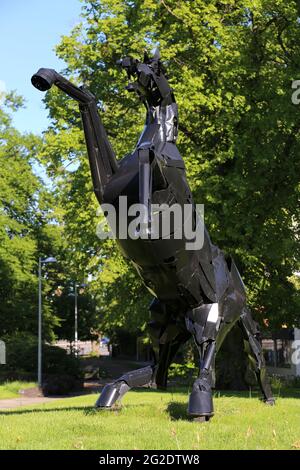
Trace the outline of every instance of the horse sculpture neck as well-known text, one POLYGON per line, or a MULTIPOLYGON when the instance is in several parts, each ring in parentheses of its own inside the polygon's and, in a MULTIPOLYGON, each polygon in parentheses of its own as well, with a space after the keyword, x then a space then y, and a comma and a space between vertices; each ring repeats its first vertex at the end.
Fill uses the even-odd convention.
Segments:
POLYGON ((174 101, 169 104, 165 105, 153 106, 148 106, 146 116, 145 127, 139 139, 138 146, 143 142, 144 144, 145 140, 149 140, 149 135, 151 135, 152 143, 157 144, 161 143, 170 142, 175 143, 177 138, 178 130, 178 112, 177 105, 175 101, 174 101))

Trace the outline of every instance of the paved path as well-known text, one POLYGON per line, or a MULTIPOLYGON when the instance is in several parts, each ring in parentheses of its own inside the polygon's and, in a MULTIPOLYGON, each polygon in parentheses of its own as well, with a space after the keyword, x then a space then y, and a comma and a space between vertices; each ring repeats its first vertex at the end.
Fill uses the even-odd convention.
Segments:
POLYGON ((6 399, 0 400, 0 410, 7 409, 11 409, 16 408, 22 406, 31 406, 31 405, 47 403, 52 402, 60 398, 38 397, 24 397, 23 396, 16 398, 6 399))
POLYGON ((78 392, 63 396, 49 397, 37 396, 36 392, 33 396, 25 395, 30 393, 29 389, 23 394, 16 398, 6 399, 0 399, 0 410, 17 408, 23 406, 39 405, 40 404, 53 402, 53 401, 87 394, 88 393, 99 393, 101 387, 108 383, 112 382, 116 378, 122 376, 125 372, 136 369, 141 367, 145 367, 148 363, 125 360, 115 359, 108 357, 103 357, 99 363, 99 358, 92 358, 89 360, 84 360, 87 365, 93 365, 98 368, 100 367, 103 372, 107 374, 107 378, 101 378, 98 380, 86 382, 84 385, 84 391, 78 392))

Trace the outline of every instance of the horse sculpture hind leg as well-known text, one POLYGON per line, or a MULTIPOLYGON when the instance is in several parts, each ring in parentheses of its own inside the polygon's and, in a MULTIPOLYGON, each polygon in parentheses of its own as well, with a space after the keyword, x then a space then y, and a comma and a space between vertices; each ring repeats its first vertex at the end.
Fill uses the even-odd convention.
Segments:
POLYGON ((260 386, 265 403, 272 406, 275 402, 273 397, 266 370, 261 344, 259 337, 259 331, 257 323, 253 320, 250 311, 247 307, 243 308, 242 313, 239 319, 227 325, 221 320, 222 316, 217 315, 218 304, 205 304, 187 313, 187 326, 193 337, 197 346, 199 353, 199 376, 194 382, 192 391, 189 400, 188 412, 190 416, 202 421, 210 419, 214 415, 212 396, 212 374, 217 345, 219 339, 217 335, 222 335, 224 327, 226 332, 221 341, 236 323, 241 327, 243 332, 245 345, 245 350, 254 366, 259 386, 260 386))
POLYGON ((245 307, 242 312, 240 319, 238 323, 242 330, 244 338, 245 351, 249 358, 251 364, 254 368, 259 386, 260 386, 265 404, 274 405, 275 401, 273 397, 267 373, 261 344, 260 331, 257 323, 253 319, 249 308, 245 307))
POLYGON ((217 303, 206 303, 187 312, 186 317, 186 327, 193 337, 199 353, 199 375, 194 384, 189 400, 188 412, 190 416, 202 421, 210 419, 213 415, 212 387, 213 383, 212 377, 215 355, 219 351, 226 336, 235 325, 239 325, 243 332, 245 349, 254 366, 258 382, 262 392, 264 401, 268 404, 273 405, 274 401, 268 379, 260 340, 258 324, 253 319, 250 311, 246 305, 246 295, 244 286, 237 269, 232 259, 227 259, 229 279, 228 287, 217 303))
POLYGON ((274 400, 268 378, 262 349, 259 326, 253 319, 250 309, 247 307, 247 303, 245 287, 233 259, 228 259, 227 262, 230 273, 230 283, 228 291, 223 302, 223 313, 224 319, 230 326, 230 321, 237 324, 242 330, 244 341, 244 349, 255 369, 257 380, 262 392, 264 401, 268 404, 274 404, 274 400))
POLYGON ((212 396, 212 375, 216 349, 216 341, 221 321, 218 302, 209 304, 204 304, 187 312, 186 317, 186 323, 187 329, 192 335, 198 350, 199 356, 199 375, 193 384, 192 391, 189 398, 188 413, 191 417, 201 421, 208 420, 214 415, 212 396))

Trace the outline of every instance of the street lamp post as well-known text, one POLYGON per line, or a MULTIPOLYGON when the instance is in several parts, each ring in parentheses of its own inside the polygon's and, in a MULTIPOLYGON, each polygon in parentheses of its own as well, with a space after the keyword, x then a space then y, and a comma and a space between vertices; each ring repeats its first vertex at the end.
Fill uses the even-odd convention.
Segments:
POLYGON ((43 260, 40 256, 39 258, 38 269, 38 387, 41 388, 42 386, 42 264, 53 263, 57 261, 54 257, 49 257, 43 260))
POLYGON ((74 336, 75 342, 75 354, 76 358, 78 355, 78 308, 77 289, 77 284, 75 281, 74 291, 75 299, 74 297, 75 305, 74 310, 75 328, 75 338, 74 336))
POLYGON ((74 343, 75 355, 77 358, 78 354, 78 292, 77 288, 84 288, 88 285, 83 283, 81 284, 77 284, 77 282, 74 282, 74 332, 75 330, 74 339, 74 343))
POLYGON ((39 256, 38 275, 38 329, 38 387, 42 387, 42 282, 41 278, 42 264, 42 260, 39 256))

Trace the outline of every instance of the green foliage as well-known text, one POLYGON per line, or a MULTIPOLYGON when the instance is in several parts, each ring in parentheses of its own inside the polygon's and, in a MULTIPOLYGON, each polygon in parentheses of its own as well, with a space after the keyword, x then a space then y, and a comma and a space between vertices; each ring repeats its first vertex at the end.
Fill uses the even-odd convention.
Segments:
MULTIPOLYGON (((5 338, 7 353, 7 364, 1 368, 1 372, 8 375, 10 372, 15 375, 16 371, 20 374, 24 373, 36 373, 37 369, 37 337, 27 334, 17 333, 5 338)), ((64 349, 46 344, 43 344, 43 374, 62 375, 64 374, 75 377, 80 377, 80 369, 79 360, 73 355, 68 354, 64 349)))
MULTIPOLYGON (((74 285, 66 282, 65 286, 61 289, 56 290, 59 294, 54 297, 53 304, 53 310, 60 319, 60 324, 56 327, 55 332, 59 338, 67 340, 71 342, 74 341, 75 331, 75 316, 74 318, 75 302, 74 285)), ((93 326, 96 328, 99 322, 95 299, 91 296, 86 288, 84 289, 79 287, 77 290, 77 305, 78 313, 77 317, 78 325, 78 338, 82 341, 96 339, 98 333, 97 329, 93 330, 93 326)))
POLYGON ((168 377, 170 379, 183 379, 187 384, 187 380, 191 382, 196 378, 198 373, 198 368, 194 366, 196 365, 192 362, 188 362, 183 364, 177 363, 172 363, 169 370, 168 377))
MULTIPOLYGON (((261 322, 266 317, 272 326, 299 323, 299 300, 294 283, 290 281, 293 272, 298 271, 299 247, 299 180, 300 162, 298 150, 300 133, 299 111, 291 101, 291 81, 298 78, 300 62, 299 49, 300 31, 298 2, 280 0, 232 1, 180 0, 176 2, 149 0, 86 0, 83 9, 83 20, 69 36, 64 36, 57 48, 57 55, 68 64, 64 74, 78 83, 84 82, 98 98, 104 124, 119 158, 132 149, 142 126, 144 113, 135 97, 125 92, 126 78, 116 66, 116 59, 129 54, 141 58, 144 49, 159 45, 178 101, 180 122, 178 145, 185 160, 189 179, 196 201, 205 204, 207 224, 214 242, 235 257, 248 288, 249 300, 261 322)), ((107 332, 125 325, 133 331, 147 319, 146 306, 149 298, 133 271, 121 258, 114 243, 99 241, 96 236, 96 201, 93 194, 80 118, 76 103, 54 88, 47 94, 46 101, 52 124, 45 136, 45 142, 39 158, 48 164, 49 173, 55 177, 57 188, 57 204, 63 208, 64 236, 68 246, 68 263, 84 275, 88 272, 93 274, 91 289, 98 298, 100 326, 107 332)))
MULTIPOLYGON (((63 236, 64 213, 60 205, 56 187, 48 188, 37 174, 39 166, 43 164, 41 156, 41 138, 30 134, 21 134, 12 126, 11 113, 17 111, 22 105, 22 98, 13 93, 5 94, 4 104, 0 108, 0 300, 0 337, 13 334, 26 332, 32 334, 37 332, 37 300, 38 288, 37 265, 39 256, 43 258, 55 255, 59 262, 42 267, 43 329, 43 339, 52 340, 56 336, 66 339, 74 339, 74 311, 71 307, 71 299, 64 303, 55 295, 58 285, 64 286, 66 294, 72 280, 78 280, 80 273, 72 258, 74 247, 68 245, 68 239, 63 236)), ((89 295, 79 296, 79 339, 87 339, 91 338, 90 327, 97 327, 95 303, 89 295)))
POLYGON ((272 389, 273 393, 275 393, 280 396, 280 393, 283 386, 283 379, 278 376, 274 375, 270 377, 270 382, 272 389))
MULTIPOLYGON (((0 336, 17 332, 37 332, 37 262, 39 256, 47 256, 53 249, 55 234, 59 230, 57 224, 53 223, 54 216, 50 209, 52 204, 51 195, 33 169, 33 165, 37 163, 36 156, 41 144, 41 139, 31 134, 21 135, 12 125, 10 112, 17 110, 22 104, 22 99, 11 92, 5 96, 4 102, 0 109, 0 336)), ((45 300, 44 305, 44 337, 50 339, 53 335, 53 327, 57 322, 56 316, 51 315, 50 303, 45 300)), ((51 288, 51 282, 44 281, 44 296, 51 288)))
POLYGON ((11 381, 6 381, 2 384, 0 381, 0 399, 7 399, 20 397, 20 390, 24 390, 26 389, 35 387, 37 385, 33 382, 11 381))

